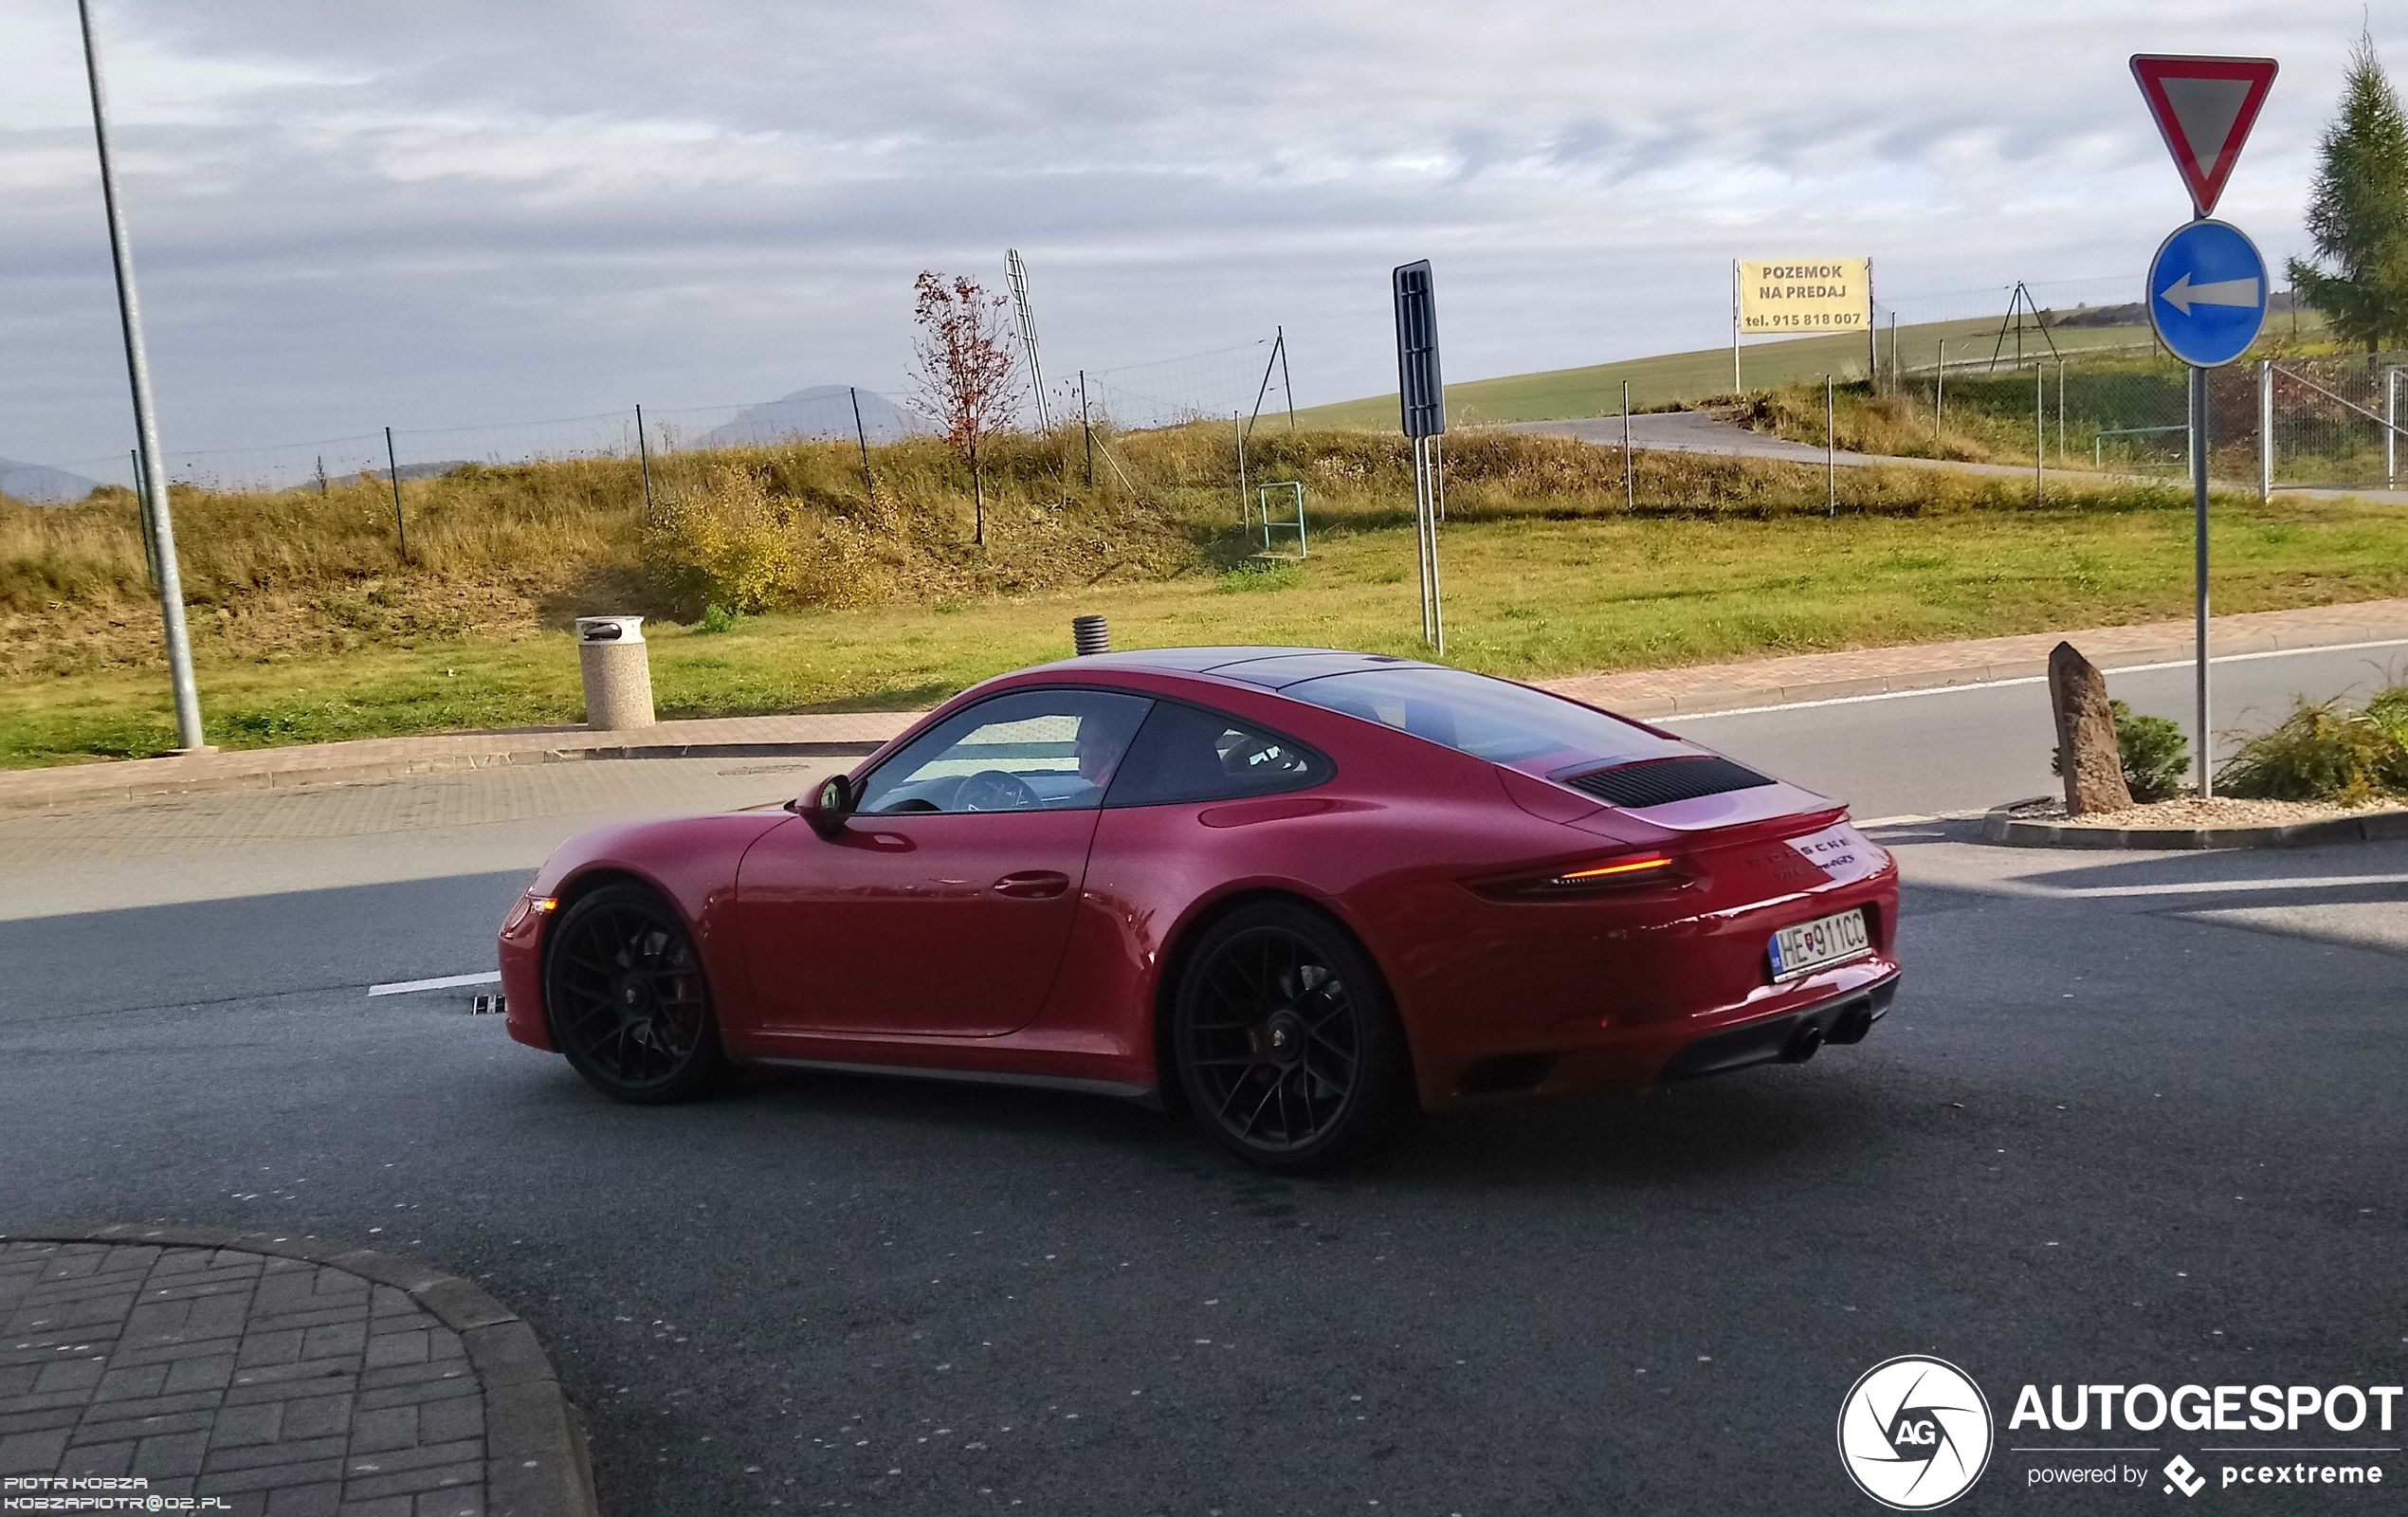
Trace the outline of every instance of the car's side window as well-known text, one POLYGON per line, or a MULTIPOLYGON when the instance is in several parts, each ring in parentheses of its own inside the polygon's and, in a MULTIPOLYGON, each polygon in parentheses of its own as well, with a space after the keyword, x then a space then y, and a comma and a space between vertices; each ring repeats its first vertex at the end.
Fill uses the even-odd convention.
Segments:
POLYGON ((1007 693, 965 709, 918 739, 865 777, 857 812, 867 814, 1089 809, 1099 806, 1152 703, 1139 696, 1078 689, 1037 689, 1007 693))
POLYGON ((1325 758, 1288 740, 1216 712, 1171 702, 1159 702, 1140 731, 1111 788, 1107 803, 1115 807, 1230 799, 1283 792, 1321 783, 1334 772, 1325 758))

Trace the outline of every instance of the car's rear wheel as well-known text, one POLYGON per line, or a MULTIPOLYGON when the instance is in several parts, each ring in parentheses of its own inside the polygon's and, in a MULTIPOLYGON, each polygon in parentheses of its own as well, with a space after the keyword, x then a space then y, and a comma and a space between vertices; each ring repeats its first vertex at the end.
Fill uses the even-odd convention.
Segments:
POLYGON ((553 930, 545 957, 545 999, 556 1045, 584 1078, 614 1099, 640 1105, 685 1100, 707 1090, 725 1071, 709 987, 699 954, 678 913, 648 888, 611 884, 576 898, 553 930))
POLYGON ((1181 1090, 1192 1114, 1222 1143, 1253 1164, 1285 1172, 1304 1172, 1354 1157, 1400 1138, 1419 1113, 1401 1030, 1374 964, 1349 933, 1323 915, 1301 905, 1273 902, 1240 908, 1212 925, 1186 959, 1174 1004, 1174 1047, 1181 1090))

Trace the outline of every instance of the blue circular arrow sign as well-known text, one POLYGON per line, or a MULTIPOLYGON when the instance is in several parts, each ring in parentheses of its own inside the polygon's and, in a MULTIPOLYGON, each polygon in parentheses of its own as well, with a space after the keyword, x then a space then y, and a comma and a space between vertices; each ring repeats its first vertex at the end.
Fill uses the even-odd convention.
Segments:
POLYGON ((2269 292, 2266 264, 2253 242, 2237 228, 2216 220, 2197 220, 2178 228, 2161 246, 2151 264, 2147 281, 2147 306, 2156 334, 2179 359, 2198 367, 2218 367, 2241 356, 2259 335, 2266 316, 2269 292))

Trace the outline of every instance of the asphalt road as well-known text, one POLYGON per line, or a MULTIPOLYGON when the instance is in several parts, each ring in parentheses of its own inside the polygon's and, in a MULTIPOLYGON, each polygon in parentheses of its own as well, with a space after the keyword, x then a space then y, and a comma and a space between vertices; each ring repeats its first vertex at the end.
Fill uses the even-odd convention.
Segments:
MULTIPOLYGON (((1865 1045, 1641 1098, 1503 1108, 1434 1122, 1402 1151, 1327 1180, 1261 1178, 1147 1110, 1093 1098, 831 1076, 756 1075, 717 1102, 656 1111, 613 1107, 447 993, 369 998, 367 984, 489 965, 493 922, 550 842, 602 816, 775 798, 812 770, 687 763, 555 766, 595 774, 461 776, 311 795, 201 798, 82 816, 0 819, 0 1222, 161 1220, 312 1234, 402 1252, 479 1280, 533 1319, 591 1414, 607 1509, 623 1516, 833 1507, 904 1513, 1866 1511, 1831 1446, 1840 1397, 1877 1360, 1922 1351, 1962 1364, 2003 1411, 2022 1382, 2399 1383, 2408 1334, 2401 968, 2408 847, 2187 856, 2074 855, 1979 848, 1960 822, 1886 828, 1907 868, 1906 991, 1865 1045)), ((2036 685, 1698 720, 1698 736, 1854 800, 1865 816, 1961 810, 2046 788, 2046 732, 2036 685)), ((2358 679, 2366 653, 2227 665, 2227 711, 2358 679)), ((2002 1445, 1969 1510, 2089 1511, 2113 1497, 2025 1488, 2036 1435, 2002 1445)), ((2356 1501, 2262 1494, 2253 1510, 2396 1510, 2396 1489, 2356 1501)), ((2180 673, 2119 676, 2119 694, 2180 714, 2180 673)))

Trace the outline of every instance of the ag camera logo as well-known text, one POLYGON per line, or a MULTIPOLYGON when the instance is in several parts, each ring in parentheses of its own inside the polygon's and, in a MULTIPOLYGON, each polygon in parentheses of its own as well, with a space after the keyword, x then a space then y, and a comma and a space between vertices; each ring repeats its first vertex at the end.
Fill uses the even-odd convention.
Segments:
POLYGON ((1901 1356, 1877 1364, 1859 1378, 1843 1401, 1836 1432, 1842 1461, 1855 1484, 1876 1502, 1896 1510, 1922 1511, 1946 1506, 1971 1488, 1985 1470, 1992 1452, 1994 1424, 1985 1397, 1966 1374, 1944 1361, 1920 1356, 1901 1356))

